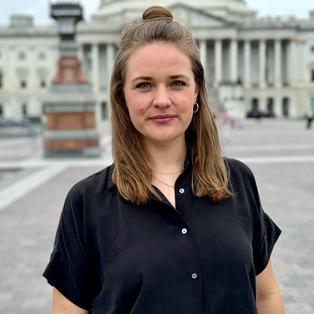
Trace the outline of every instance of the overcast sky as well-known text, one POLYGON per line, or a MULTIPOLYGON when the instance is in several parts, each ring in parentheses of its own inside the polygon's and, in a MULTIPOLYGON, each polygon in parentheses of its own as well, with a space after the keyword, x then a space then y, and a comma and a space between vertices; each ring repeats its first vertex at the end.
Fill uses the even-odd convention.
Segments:
MULTIPOLYGON (((249 7, 258 11, 259 16, 270 15, 294 15, 301 18, 307 18, 310 10, 314 10, 314 0, 247 0, 249 7)), ((24 13, 34 15, 36 24, 44 24, 51 23, 48 12, 49 0, 0 0, 0 24, 7 24, 9 19, 9 14, 24 13)), ((86 19, 89 19, 90 15, 97 10, 100 0, 81 0, 84 7, 84 15, 86 19)))

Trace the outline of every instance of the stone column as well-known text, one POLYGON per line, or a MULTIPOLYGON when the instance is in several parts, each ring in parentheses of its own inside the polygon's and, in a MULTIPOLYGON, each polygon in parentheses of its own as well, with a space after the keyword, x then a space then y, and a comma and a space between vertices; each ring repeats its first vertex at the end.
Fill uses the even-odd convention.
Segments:
POLYGON ((295 84, 297 80, 296 78, 298 75, 297 76, 298 71, 296 68, 297 56, 296 41, 293 39, 291 39, 289 43, 288 50, 287 65, 288 69, 287 70, 288 82, 290 86, 295 84))
POLYGON ((259 45, 259 84, 260 88, 264 88, 266 85, 266 45, 266 41, 264 40, 260 40, 259 45))
POLYGON ((275 101, 274 106, 274 112, 277 118, 278 117, 282 117, 282 96, 279 94, 275 96, 274 101, 275 101))
POLYGON ((281 71, 282 59, 282 46, 281 41, 282 40, 279 39, 275 40, 275 87, 279 87, 278 88, 282 86, 282 75, 281 71))
POLYGON ((238 78, 238 43, 236 39, 231 39, 230 46, 230 78, 231 82, 237 82, 238 78))
POLYGON ((250 88, 251 86, 251 42, 248 40, 246 40, 244 46, 244 85, 246 88, 250 88))
POLYGON ((99 91, 99 46, 97 43, 92 45, 92 80, 95 93, 99 91))
POLYGON ((108 84, 107 85, 109 90, 109 88, 111 77, 112 71, 114 63, 114 48, 112 44, 107 44, 107 51, 106 56, 107 54, 107 76, 108 74, 107 80, 108 84))
POLYGON ((218 86, 219 86, 220 83, 222 78, 222 41, 221 39, 217 39, 215 42, 215 85, 218 86))
POLYGON ((108 43, 106 47, 106 58, 107 58, 106 62, 106 66, 107 70, 106 69, 107 76, 106 80, 107 84, 107 95, 108 95, 106 100, 107 106, 107 112, 106 116, 110 119, 111 114, 110 105, 110 84, 111 78, 114 62, 114 57, 115 59, 114 52, 114 48, 113 44, 109 43, 108 43))
POLYGON ((201 62, 204 68, 204 72, 206 78, 207 76, 207 44, 206 40, 201 40, 200 43, 200 52, 201 62))

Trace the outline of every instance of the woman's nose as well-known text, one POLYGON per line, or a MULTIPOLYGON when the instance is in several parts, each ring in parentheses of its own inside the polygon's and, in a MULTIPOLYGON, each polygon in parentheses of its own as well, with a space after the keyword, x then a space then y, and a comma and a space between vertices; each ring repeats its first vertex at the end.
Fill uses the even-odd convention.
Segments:
POLYGON ((168 92, 166 88, 164 87, 160 87, 156 89, 156 92, 153 99, 153 105, 159 107, 167 107, 171 105, 171 100, 170 100, 168 92))

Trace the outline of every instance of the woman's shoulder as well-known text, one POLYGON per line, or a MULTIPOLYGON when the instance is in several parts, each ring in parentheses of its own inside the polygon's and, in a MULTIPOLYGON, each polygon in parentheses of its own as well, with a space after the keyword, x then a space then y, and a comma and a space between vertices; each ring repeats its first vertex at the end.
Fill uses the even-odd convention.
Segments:
POLYGON ((113 186, 112 179, 112 174, 114 166, 112 164, 108 166, 97 172, 90 175, 89 176, 82 179, 73 185, 70 189, 68 194, 74 197, 88 195, 102 192, 105 190, 109 189, 113 186))
POLYGON ((225 157, 224 159, 228 169, 229 170, 231 174, 235 174, 245 176, 251 176, 253 175, 252 171, 248 165, 241 161, 237 159, 229 158, 225 157))
POLYGON ((230 158, 225 158, 225 162, 229 172, 229 180, 232 186, 236 187, 238 190, 241 186, 241 188, 246 188, 244 189, 255 187, 256 183, 254 175, 252 171, 249 166, 245 163, 239 160, 230 158))

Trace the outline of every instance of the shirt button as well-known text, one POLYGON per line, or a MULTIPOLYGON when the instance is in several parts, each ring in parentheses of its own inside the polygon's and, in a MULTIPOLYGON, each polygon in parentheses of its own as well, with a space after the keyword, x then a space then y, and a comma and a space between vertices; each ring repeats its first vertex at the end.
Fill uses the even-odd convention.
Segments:
POLYGON ((187 229, 185 228, 184 228, 181 230, 182 234, 186 234, 187 233, 187 229))
POLYGON ((192 279, 196 279, 198 277, 196 273, 194 273, 191 275, 192 279))
POLYGON ((184 188, 180 188, 179 191, 180 194, 183 194, 185 192, 184 188))

